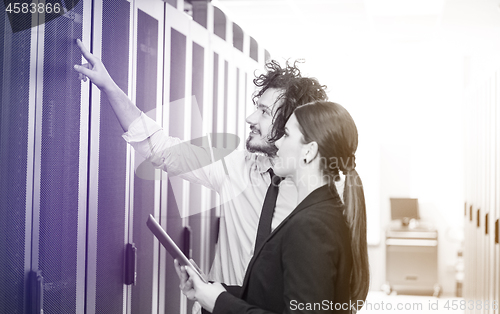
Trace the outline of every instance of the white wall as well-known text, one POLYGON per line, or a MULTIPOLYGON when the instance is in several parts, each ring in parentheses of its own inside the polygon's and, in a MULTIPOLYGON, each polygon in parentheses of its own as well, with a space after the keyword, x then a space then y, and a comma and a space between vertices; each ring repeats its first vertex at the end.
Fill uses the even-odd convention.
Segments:
POLYGON ((330 99, 344 105, 351 113, 357 124, 359 133, 359 148, 357 154, 357 164, 365 187, 369 224, 370 260, 372 272, 372 289, 379 289, 385 280, 385 259, 384 232, 390 220, 390 197, 418 197, 422 220, 432 222, 439 232, 439 277, 445 293, 454 293, 454 264, 459 243, 448 235, 461 230, 463 207, 462 116, 463 72, 464 58, 450 50, 422 49, 414 44, 387 46, 371 49, 369 55, 366 50, 350 51, 339 55, 331 54, 327 57, 315 59, 324 64, 324 72, 320 73, 313 59, 304 65, 315 69, 314 75, 330 86, 330 99))
POLYGON ((266 1, 265 7, 257 2, 236 2, 228 0, 217 0, 230 8, 227 13, 234 16, 269 47, 272 57, 281 60, 303 58, 307 61, 301 67, 305 75, 317 77, 322 84, 328 85, 330 99, 346 107, 354 118, 359 130, 359 147, 356 155, 358 171, 364 182, 368 213, 369 250, 372 273, 372 289, 379 289, 385 280, 385 259, 384 232, 390 220, 390 197, 418 197, 422 220, 433 223, 439 233, 439 280, 446 294, 455 293, 454 266, 463 231, 464 192, 463 131, 464 116, 462 115, 465 86, 479 81, 498 67, 500 46, 500 12, 497 0, 399 1, 366 0, 362 1, 266 1), (399 12, 388 10, 387 3, 398 3, 399 12), (406 9, 402 3, 415 5, 406 9))

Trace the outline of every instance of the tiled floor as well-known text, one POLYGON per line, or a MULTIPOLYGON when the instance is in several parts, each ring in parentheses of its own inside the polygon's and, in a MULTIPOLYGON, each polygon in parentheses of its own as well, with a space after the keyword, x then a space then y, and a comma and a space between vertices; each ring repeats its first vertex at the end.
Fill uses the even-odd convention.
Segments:
MULTIPOLYGON (((435 314, 439 313, 454 314, 463 314, 465 310, 460 310, 461 301, 464 302, 462 298, 458 298, 449 296, 443 296, 439 298, 428 296, 396 295, 387 295, 386 293, 379 291, 371 291, 368 295, 365 305, 359 313, 364 314, 381 314, 385 313, 404 314, 412 313, 419 314, 435 314)), ((462 304, 462 308, 466 305, 462 304)))

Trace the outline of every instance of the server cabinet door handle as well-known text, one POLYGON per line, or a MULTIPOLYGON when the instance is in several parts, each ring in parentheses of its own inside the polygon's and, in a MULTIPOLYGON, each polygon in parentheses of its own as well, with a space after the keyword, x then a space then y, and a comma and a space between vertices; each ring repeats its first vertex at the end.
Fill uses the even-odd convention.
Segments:
POLYGON ((219 217, 217 217, 216 229, 215 236, 216 241, 218 241, 219 237, 220 229, 220 224, 221 218, 219 217))
POLYGON ((137 248, 134 243, 128 243, 126 247, 126 251, 125 272, 125 284, 128 285, 135 285, 136 281, 137 273, 137 248))
POLYGON ((28 298, 29 303, 27 307, 31 310, 27 313, 36 314, 43 314, 43 286, 44 288, 43 278, 41 270, 36 271, 31 271, 29 276, 30 286, 30 298, 28 298))
POLYGON ((185 227, 184 228, 184 241, 183 252, 189 259, 192 258, 192 239, 191 235, 192 231, 190 227, 191 226, 187 226, 185 227))
POLYGON ((489 233, 489 213, 486 213, 485 218, 485 235, 488 235, 489 233))
POLYGON ((498 244, 499 242, 499 219, 497 219, 495 223, 495 243, 498 244))

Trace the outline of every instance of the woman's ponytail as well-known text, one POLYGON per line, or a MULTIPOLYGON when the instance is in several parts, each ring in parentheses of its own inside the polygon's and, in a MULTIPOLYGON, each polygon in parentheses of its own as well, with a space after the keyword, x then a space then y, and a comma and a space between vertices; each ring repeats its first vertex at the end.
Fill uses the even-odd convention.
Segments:
POLYGON ((352 168, 345 172, 345 183, 343 197, 345 207, 344 214, 350 230, 351 240, 351 246, 353 261, 353 266, 351 274, 350 294, 352 302, 364 301, 358 305, 362 305, 366 299, 369 286, 369 270, 367 244, 366 223, 366 214, 364 194, 362 182, 356 170, 352 168))

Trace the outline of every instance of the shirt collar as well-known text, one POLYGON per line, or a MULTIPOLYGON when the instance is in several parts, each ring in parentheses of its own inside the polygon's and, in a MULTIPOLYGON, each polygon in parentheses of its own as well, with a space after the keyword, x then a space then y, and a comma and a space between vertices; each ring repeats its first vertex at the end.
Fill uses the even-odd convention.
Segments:
POLYGON ((268 171, 269 168, 273 168, 274 167, 274 163, 273 158, 257 153, 253 153, 246 151, 245 150, 247 159, 251 161, 255 170, 262 174, 268 171))

